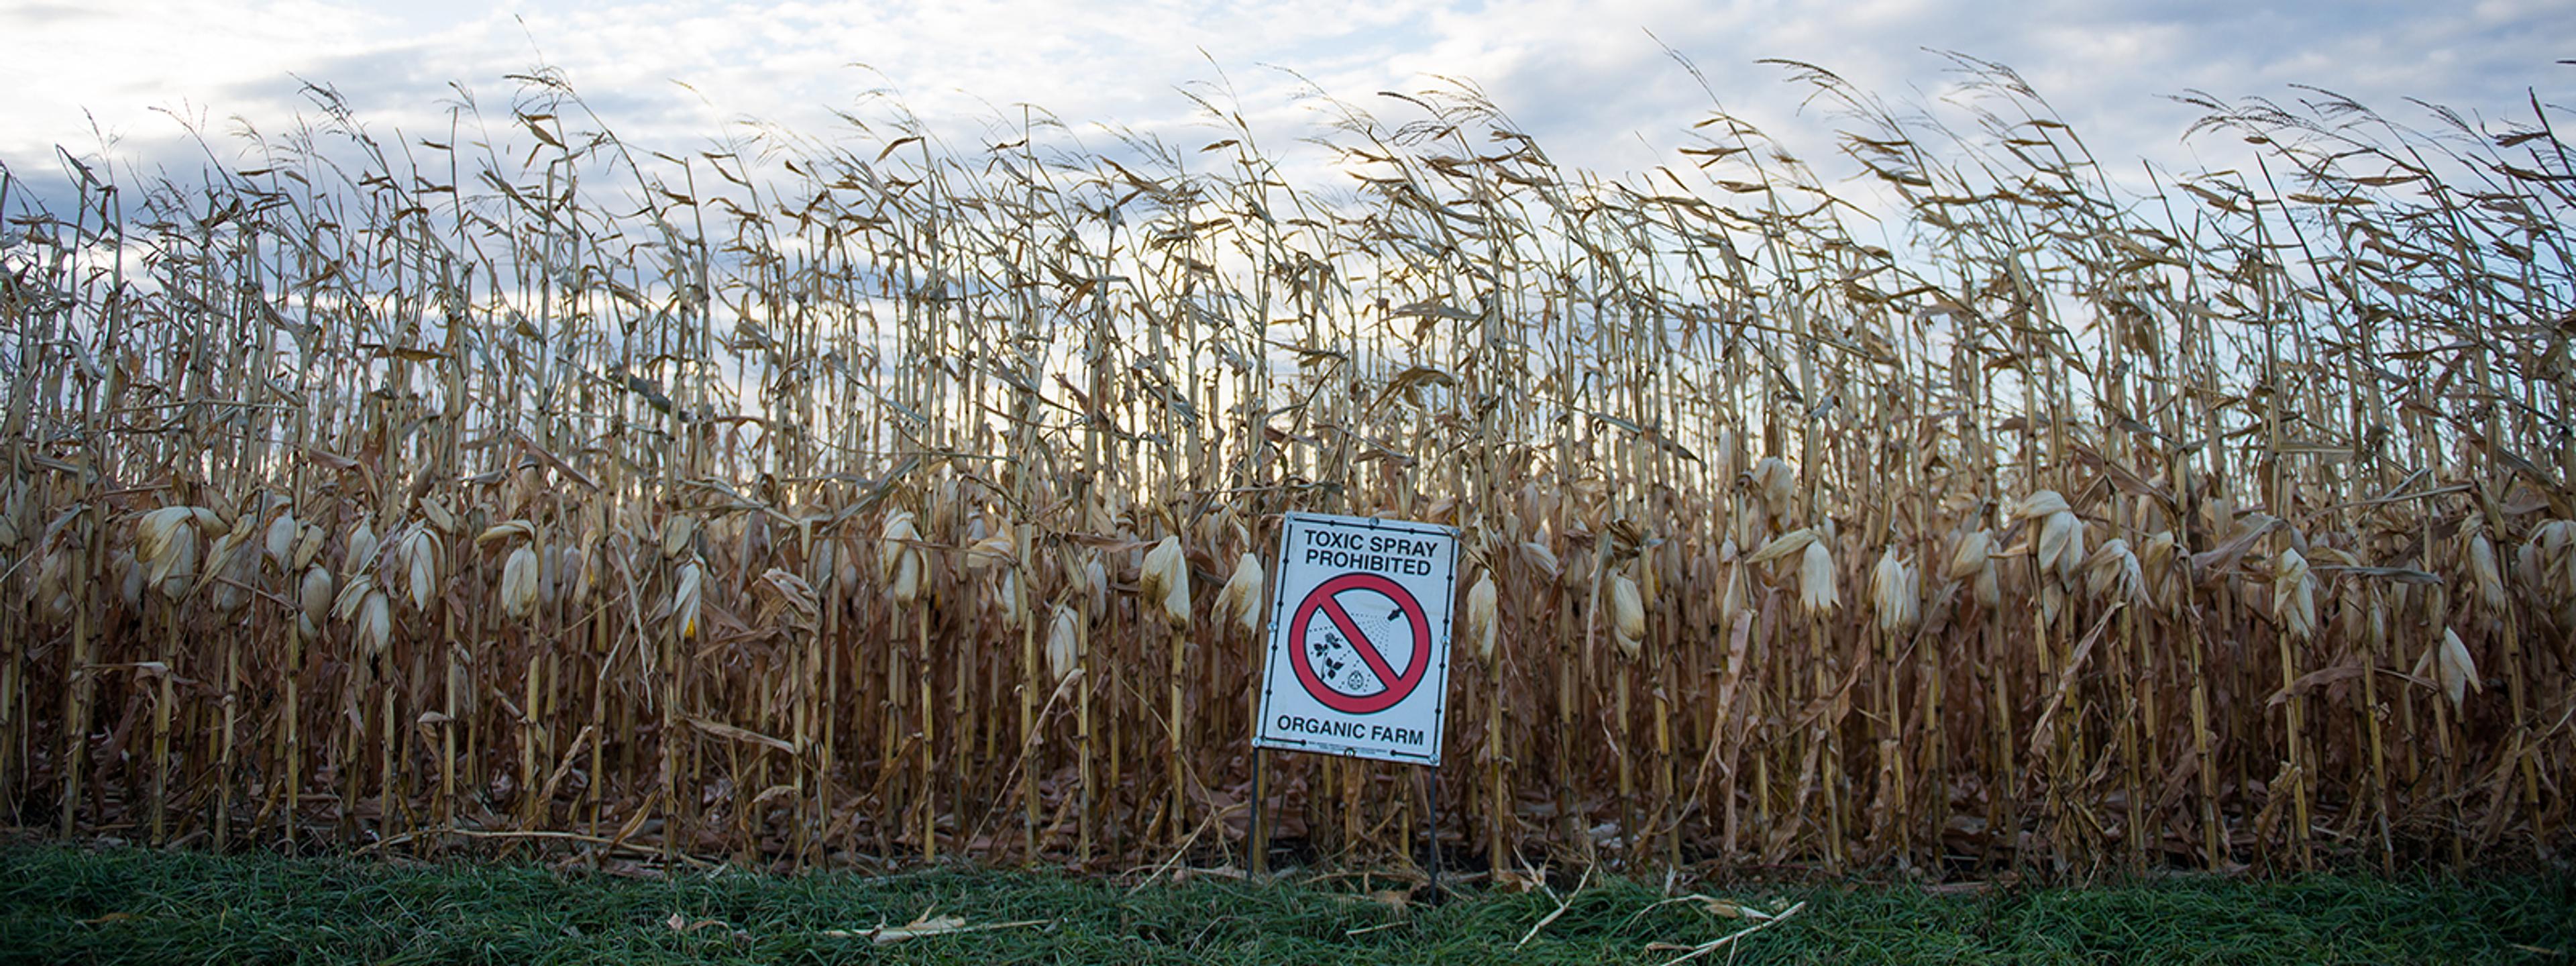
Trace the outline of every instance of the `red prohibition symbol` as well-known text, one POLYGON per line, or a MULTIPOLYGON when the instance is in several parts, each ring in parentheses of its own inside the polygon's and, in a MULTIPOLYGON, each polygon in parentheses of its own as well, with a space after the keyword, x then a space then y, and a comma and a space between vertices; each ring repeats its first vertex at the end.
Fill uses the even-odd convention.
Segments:
POLYGON ((1318 701, 1335 710, 1352 714, 1367 714, 1385 710, 1403 701, 1424 680, 1429 662, 1429 625, 1421 605, 1403 586, 1383 576, 1365 573, 1348 573, 1328 579, 1311 591, 1297 607, 1289 627, 1295 629, 1290 645, 1298 650, 1290 663, 1303 688, 1318 701), (1371 695, 1352 695, 1336 689, 1317 674, 1306 655, 1308 624, 1320 610, 1384 687, 1371 695), (1375 643, 1368 639, 1335 596, 1351 590, 1367 590, 1391 599, 1408 620, 1413 638, 1409 666, 1399 675, 1375 643))

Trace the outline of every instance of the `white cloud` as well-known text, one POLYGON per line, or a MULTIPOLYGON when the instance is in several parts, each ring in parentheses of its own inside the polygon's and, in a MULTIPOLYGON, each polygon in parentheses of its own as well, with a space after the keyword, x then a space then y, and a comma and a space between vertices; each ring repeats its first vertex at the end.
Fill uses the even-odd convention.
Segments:
POLYGON ((830 135, 832 110, 872 87, 891 86, 939 131, 963 138, 1033 102, 1078 128, 1107 124, 1168 132, 1195 112, 1173 88, 1225 74, 1273 148, 1310 132, 1316 117, 1291 99, 1298 83, 1264 64, 1296 70, 1336 96, 1397 118, 1405 113, 1373 92, 1417 89, 1438 75, 1474 80, 1562 162, 1620 173, 1658 163, 1714 105, 1656 44, 1657 37, 1705 70, 1725 108, 1764 126, 1810 160, 1832 151, 1819 114, 1760 57, 1812 61, 1897 104, 1936 102, 1956 81, 1928 48, 1958 50, 2017 67, 2116 168, 2142 156, 2184 166, 2195 156, 2178 139, 2197 111, 2156 96, 2196 88, 2224 96, 2292 96, 2291 82, 2324 86, 2408 117, 2407 96, 2507 114, 2521 107, 2524 86, 2564 102, 2576 69, 2554 64, 2561 37, 2576 36, 2576 11, 2562 4, 2493 0, 2462 12, 2419 3, 2252 5, 2239 3, 1998 5, 1951 0, 1889 0, 1831 5, 1618 0, 1590 5, 1508 0, 1479 3, 1058 3, 1029 0, 873 4, 547 3, 525 8, 274 0, 220 4, 143 0, 100 9, 50 2, 0 7, 0 32, 16 38, 0 76, 14 103, 0 119, 0 159, 23 176, 48 171, 52 144, 95 151, 85 111, 125 139, 121 155, 176 158, 178 127, 152 108, 249 118, 266 130, 282 129, 299 106, 295 76, 335 84, 372 126, 418 132, 442 125, 450 80, 476 92, 489 112, 507 102, 507 75, 544 61, 560 68, 628 141, 668 150, 695 149, 742 116, 769 118, 810 135, 830 135))

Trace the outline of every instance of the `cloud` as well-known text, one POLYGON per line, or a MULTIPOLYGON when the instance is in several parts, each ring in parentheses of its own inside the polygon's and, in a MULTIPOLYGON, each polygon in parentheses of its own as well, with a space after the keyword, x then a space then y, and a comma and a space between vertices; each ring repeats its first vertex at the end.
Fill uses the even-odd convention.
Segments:
POLYGON ((1793 58, 1827 67, 1905 112, 1958 96, 1961 78, 1935 50, 1956 50, 2011 65, 2038 88, 2109 165, 2128 171, 2139 157, 2185 168, 2227 148, 2179 141, 2198 110, 2158 97, 2195 88, 2224 96, 2296 96, 2291 83, 2317 84, 2399 113, 2407 96, 2500 113, 2521 110, 2526 86, 2563 103, 2576 69, 2556 65, 2558 39, 2576 35, 2576 7, 2496 0, 2463 10, 2416 3, 2001 5, 1949 0, 1882 0, 1838 5, 1620 0, 1581 5, 1518 0, 1440 3, 1057 3, 1034 0, 761 6, 676 0, 635 4, 543 3, 520 10, 274 0, 220 4, 140 0, 107 17, 64 3, 0 8, 0 30, 18 38, 0 79, 17 97, 0 123, 0 161, 24 176, 50 170, 53 144, 94 154, 93 115, 124 157, 185 159, 183 131, 155 108, 209 120, 240 116, 270 131, 309 111, 298 78, 333 85, 374 129, 443 129, 455 81, 497 115, 515 90, 505 75, 553 64, 628 142, 681 152, 704 146, 742 118, 765 118, 815 137, 840 129, 831 112, 887 87, 940 132, 966 137, 1035 103, 1096 139, 1099 124, 1170 134, 1197 123, 1197 110, 1174 88, 1226 78, 1268 147, 1311 133, 1320 117, 1293 97, 1307 79, 1336 97, 1401 116, 1376 90, 1417 90, 1443 76, 1474 81, 1562 163, 1616 174, 1670 161, 1688 126, 1723 105, 1815 161, 1831 154, 1830 119, 1764 57, 1793 58), (1666 54, 1667 46, 1706 73, 1708 92, 1666 54))

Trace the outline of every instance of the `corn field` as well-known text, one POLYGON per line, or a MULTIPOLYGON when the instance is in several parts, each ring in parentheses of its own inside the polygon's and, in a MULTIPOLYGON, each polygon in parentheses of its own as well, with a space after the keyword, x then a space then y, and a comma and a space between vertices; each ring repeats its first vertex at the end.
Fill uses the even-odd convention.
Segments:
POLYGON ((1887 869, 1930 875, 2169 868, 2456 867, 2565 854, 2576 765, 2576 441, 2570 429, 2576 167, 2540 101, 2501 123, 2427 107, 2423 131, 2321 90, 2294 104, 2202 98, 2196 137, 2248 150, 2245 167, 2124 184, 2009 68, 1960 57, 1966 108, 1903 113, 1816 66, 1783 65, 1837 121, 1833 180, 1742 119, 1711 111, 1667 164, 1617 178, 1561 167, 1471 85, 1318 106, 1327 183, 1300 187, 1219 94, 1200 93, 1205 143, 1076 129, 1032 109, 954 146, 892 107, 822 139, 763 127, 698 153, 662 154, 613 136, 558 73, 523 75, 506 110, 459 99, 441 131, 376 132, 325 87, 293 130, 208 136, 205 167, 142 179, 67 153, 61 211, 0 170, 6 393, 0 526, 0 806, 16 826, 204 847, 545 848, 693 863, 1245 864, 1266 585, 1282 511, 1378 514, 1460 527, 1464 608, 1439 771, 1274 754, 1263 786, 1272 839, 1329 868, 1414 863, 1432 799, 1446 861, 1505 874, 1553 863, 1640 870, 1887 869))

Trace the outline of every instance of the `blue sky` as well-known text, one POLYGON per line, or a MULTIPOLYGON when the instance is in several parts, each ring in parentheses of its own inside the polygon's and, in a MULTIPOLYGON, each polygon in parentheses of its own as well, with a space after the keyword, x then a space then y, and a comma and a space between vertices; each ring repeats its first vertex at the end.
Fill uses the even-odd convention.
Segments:
POLYGON ((2412 121, 2409 96, 2491 116, 2526 112, 2526 89, 2555 104, 2575 101, 2576 4, 2534 2, 2031 4, 1921 0, 1796 4, 1621 0, 1581 5, 1537 2, 1061 3, 1018 0, 843 5, 673 2, 472 4, 0 0, 0 34, 13 38, 0 78, 12 101, 0 118, 0 161, 21 177, 50 177, 56 143, 84 156, 101 153, 94 123, 115 139, 121 165, 193 165, 175 114, 224 132, 236 116, 275 133, 301 110, 297 77, 336 85, 376 130, 435 131, 455 81, 492 106, 508 103, 508 74, 544 62, 560 68, 628 142, 669 151, 697 150, 746 117, 820 135, 835 128, 828 112, 871 88, 890 87, 936 129, 965 140, 1026 101, 1082 129, 1101 123, 1187 138, 1195 108, 1175 87, 1226 77, 1254 128, 1276 146, 1313 131, 1322 117, 1294 95, 1309 82, 1338 97, 1367 102, 1377 90, 1417 90, 1439 75, 1475 80, 1560 161, 1614 174, 1666 162, 1711 101, 1657 44, 1670 45, 1705 71, 1723 104, 1809 157, 1830 153, 1822 119, 1766 56, 1819 63, 1896 104, 1936 103, 1948 90, 1947 62, 1925 48, 1956 50, 2013 66, 2053 103, 2106 162, 2144 158, 2184 170, 2208 164, 2224 138, 2181 139, 2197 110, 2159 97, 2193 88, 2226 97, 2296 98, 2295 82, 2330 88, 2412 121))

